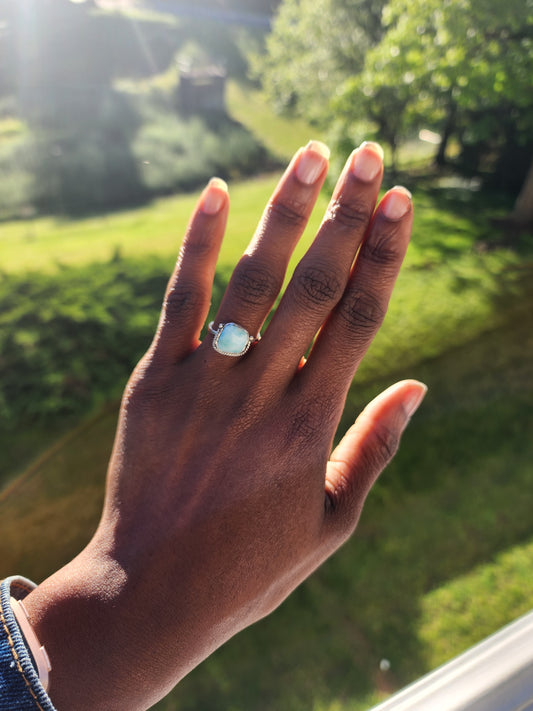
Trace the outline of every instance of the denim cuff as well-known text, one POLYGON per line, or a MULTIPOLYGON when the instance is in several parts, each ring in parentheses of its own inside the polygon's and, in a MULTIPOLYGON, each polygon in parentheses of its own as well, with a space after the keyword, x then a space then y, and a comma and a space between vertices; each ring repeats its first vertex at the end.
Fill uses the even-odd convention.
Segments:
POLYGON ((0 711, 56 711, 41 683, 33 664, 32 658, 26 646, 10 605, 10 597, 20 600, 27 596, 36 586, 31 581, 19 576, 12 576, 2 581, 0 585, 0 711))

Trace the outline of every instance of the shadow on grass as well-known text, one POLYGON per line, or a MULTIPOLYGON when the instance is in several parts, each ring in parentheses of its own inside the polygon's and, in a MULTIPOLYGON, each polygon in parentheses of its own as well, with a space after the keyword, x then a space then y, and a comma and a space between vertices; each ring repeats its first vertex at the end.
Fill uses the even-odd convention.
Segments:
POLYGON ((493 189, 481 188, 480 182, 464 179, 452 172, 438 172, 428 171, 403 173, 399 178, 415 195, 416 226, 417 221, 426 245, 439 250, 443 258, 456 256, 469 247, 481 252, 488 251, 502 246, 521 251, 531 249, 533 234, 532 229, 514 230, 509 226, 507 219, 513 209, 515 196, 493 189), (423 205, 424 215, 416 208, 423 205))

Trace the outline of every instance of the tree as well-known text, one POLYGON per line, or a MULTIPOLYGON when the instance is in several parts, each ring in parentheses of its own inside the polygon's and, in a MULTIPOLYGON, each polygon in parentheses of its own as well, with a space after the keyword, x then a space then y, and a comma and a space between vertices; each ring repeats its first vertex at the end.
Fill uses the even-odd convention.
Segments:
POLYGON ((527 176, 515 203, 514 209, 510 216, 511 220, 517 224, 523 226, 533 225, 533 160, 531 161, 527 176))
POLYGON ((173 28, 162 22, 145 23, 144 46, 138 39, 135 26, 124 15, 95 12, 89 2, 75 4, 66 0, 18 0, 0 6, 1 32, 5 35, 6 47, 0 54, 0 97, 10 97, 17 115, 29 129, 20 155, 31 173, 31 187, 28 191, 28 201, 37 208, 57 212, 74 213, 135 203, 146 199, 148 192, 141 178, 141 170, 133 148, 133 143, 143 119, 136 103, 126 93, 118 91, 114 83, 117 78, 151 76, 155 66, 165 69, 170 63, 180 40, 173 28), (154 62, 147 62, 145 52, 149 53, 154 62))
POLYGON ((362 70, 366 53, 371 46, 381 38, 381 11, 384 0, 283 0, 273 23, 272 32, 266 40, 267 54, 256 59, 254 66, 255 74, 260 77, 269 97, 279 111, 290 112, 304 116, 313 123, 324 125, 331 119, 332 105, 346 78, 362 70))
POLYGON ((531 78, 533 74, 533 3, 529 0, 391 0, 387 4, 360 2, 356 0, 284 0, 267 43, 267 54, 262 73, 265 88, 277 106, 295 111, 323 124, 342 119, 345 133, 358 120, 369 119, 375 124, 378 136, 392 147, 393 159, 399 140, 423 127, 430 127, 439 131, 443 138, 435 159, 440 165, 445 161, 448 142, 453 135, 461 144, 463 161, 473 173, 490 167, 500 184, 518 190, 528 168, 530 149, 533 145, 533 98, 531 92, 531 78))
POLYGON ((512 180, 518 174, 523 178, 528 166, 528 148, 533 142, 533 100, 531 94, 531 78, 533 74, 533 11, 525 12, 523 0, 390 0, 383 17, 387 30, 381 42, 368 52, 362 74, 346 82, 340 106, 357 106, 373 117, 389 141, 397 141, 399 133, 429 125, 441 131, 442 140, 436 158, 438 164, 444 163, 448 140, 455 135, 461 144, 464 159, 468 160, 473 171, 478 171, 484 159, 493 158, 492 165, 505 183, 513 187, 512 180), (396 108, 403 108, 403 116, 392 117, 396 133, 391 140, 380 124, 380 119, 390 123, 390 95, 385 103, 381 98, 386 91, 396 97, 396 108))

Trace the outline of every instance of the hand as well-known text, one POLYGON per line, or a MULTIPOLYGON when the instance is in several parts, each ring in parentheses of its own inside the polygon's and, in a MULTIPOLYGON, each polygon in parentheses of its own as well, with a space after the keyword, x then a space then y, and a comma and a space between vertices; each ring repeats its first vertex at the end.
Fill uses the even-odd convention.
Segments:
MULTIPOLYGON (((145 709, 164 696, 183 676, 233 634, 270 612, 353 532, 370 486, 395 452, 403 429, 425 393, 423 384, 407 380, 388 389, 366 408, 330 457, 333 438, 353 375, 382 321, 408 243, 412 219, 411 196, 402 188, 393 188, 375 208, 383 172, 380 148, 366 143, 348 159, 314 243, 298 265, 261 341, 239 358, 215 352, 212 333, 199 340, 210 303, 212 283, 230 204, 224 183, 215 180, 206 188, 193 214, 165 298, 160 323, 152 345, 135 370, 125 391, 109 473, 102 521, 91 543, 75 560, 39 586, 25 601, 31 617, 52 661, 51 697, 60 711, 145 709), (302 357, 313 343, 307 362, 302 357)), ((214 323, 236 322, 256 335, 277 298, 291 254, 305 226, 327 172, 327 149, 314 141, 296 154, 271 198, 256 233, 231 278, 214 323)))

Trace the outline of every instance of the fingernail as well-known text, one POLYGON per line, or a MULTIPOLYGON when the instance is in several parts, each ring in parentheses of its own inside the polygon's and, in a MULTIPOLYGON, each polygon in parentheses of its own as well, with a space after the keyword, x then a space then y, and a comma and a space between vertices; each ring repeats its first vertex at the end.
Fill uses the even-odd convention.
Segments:
POLYGON ((383 161, 383 150, 379 144, 374 142, 365 142, 354 152, 351 167, 352 173, 360 180, 364 182, 370 182, 376 178, 381 169, 383 161))
POLYGON ((397 220, 401 218, 409 211, 411 203, 412 197, 411 193, 405 188, 401 186, 395 186, 384 198, 382 209, 383 214, 388 218, 392 220, 397 220))
POLYGON ((409 418, 411 418, 417 410, 422 402, 427 392, 428 388, 424 383, 417 382, 408 393, 403 403, 406 412, 409 418))
POLYGON ((220 211, 224 204, 228 191, 228 187, 225 181, 219 178, 212 178, 208 184, 204 191, 201 209, 205 213, 209 215, 215 215, 220 211))
POLYGON ((315 183, 321 175, 327 166, 330 155, 330 149, 322 142, 313 140, 309 142, 300 155, 297 163, 295 172, 298 179, 303 183, 307 185, 311 185, 315 183))

